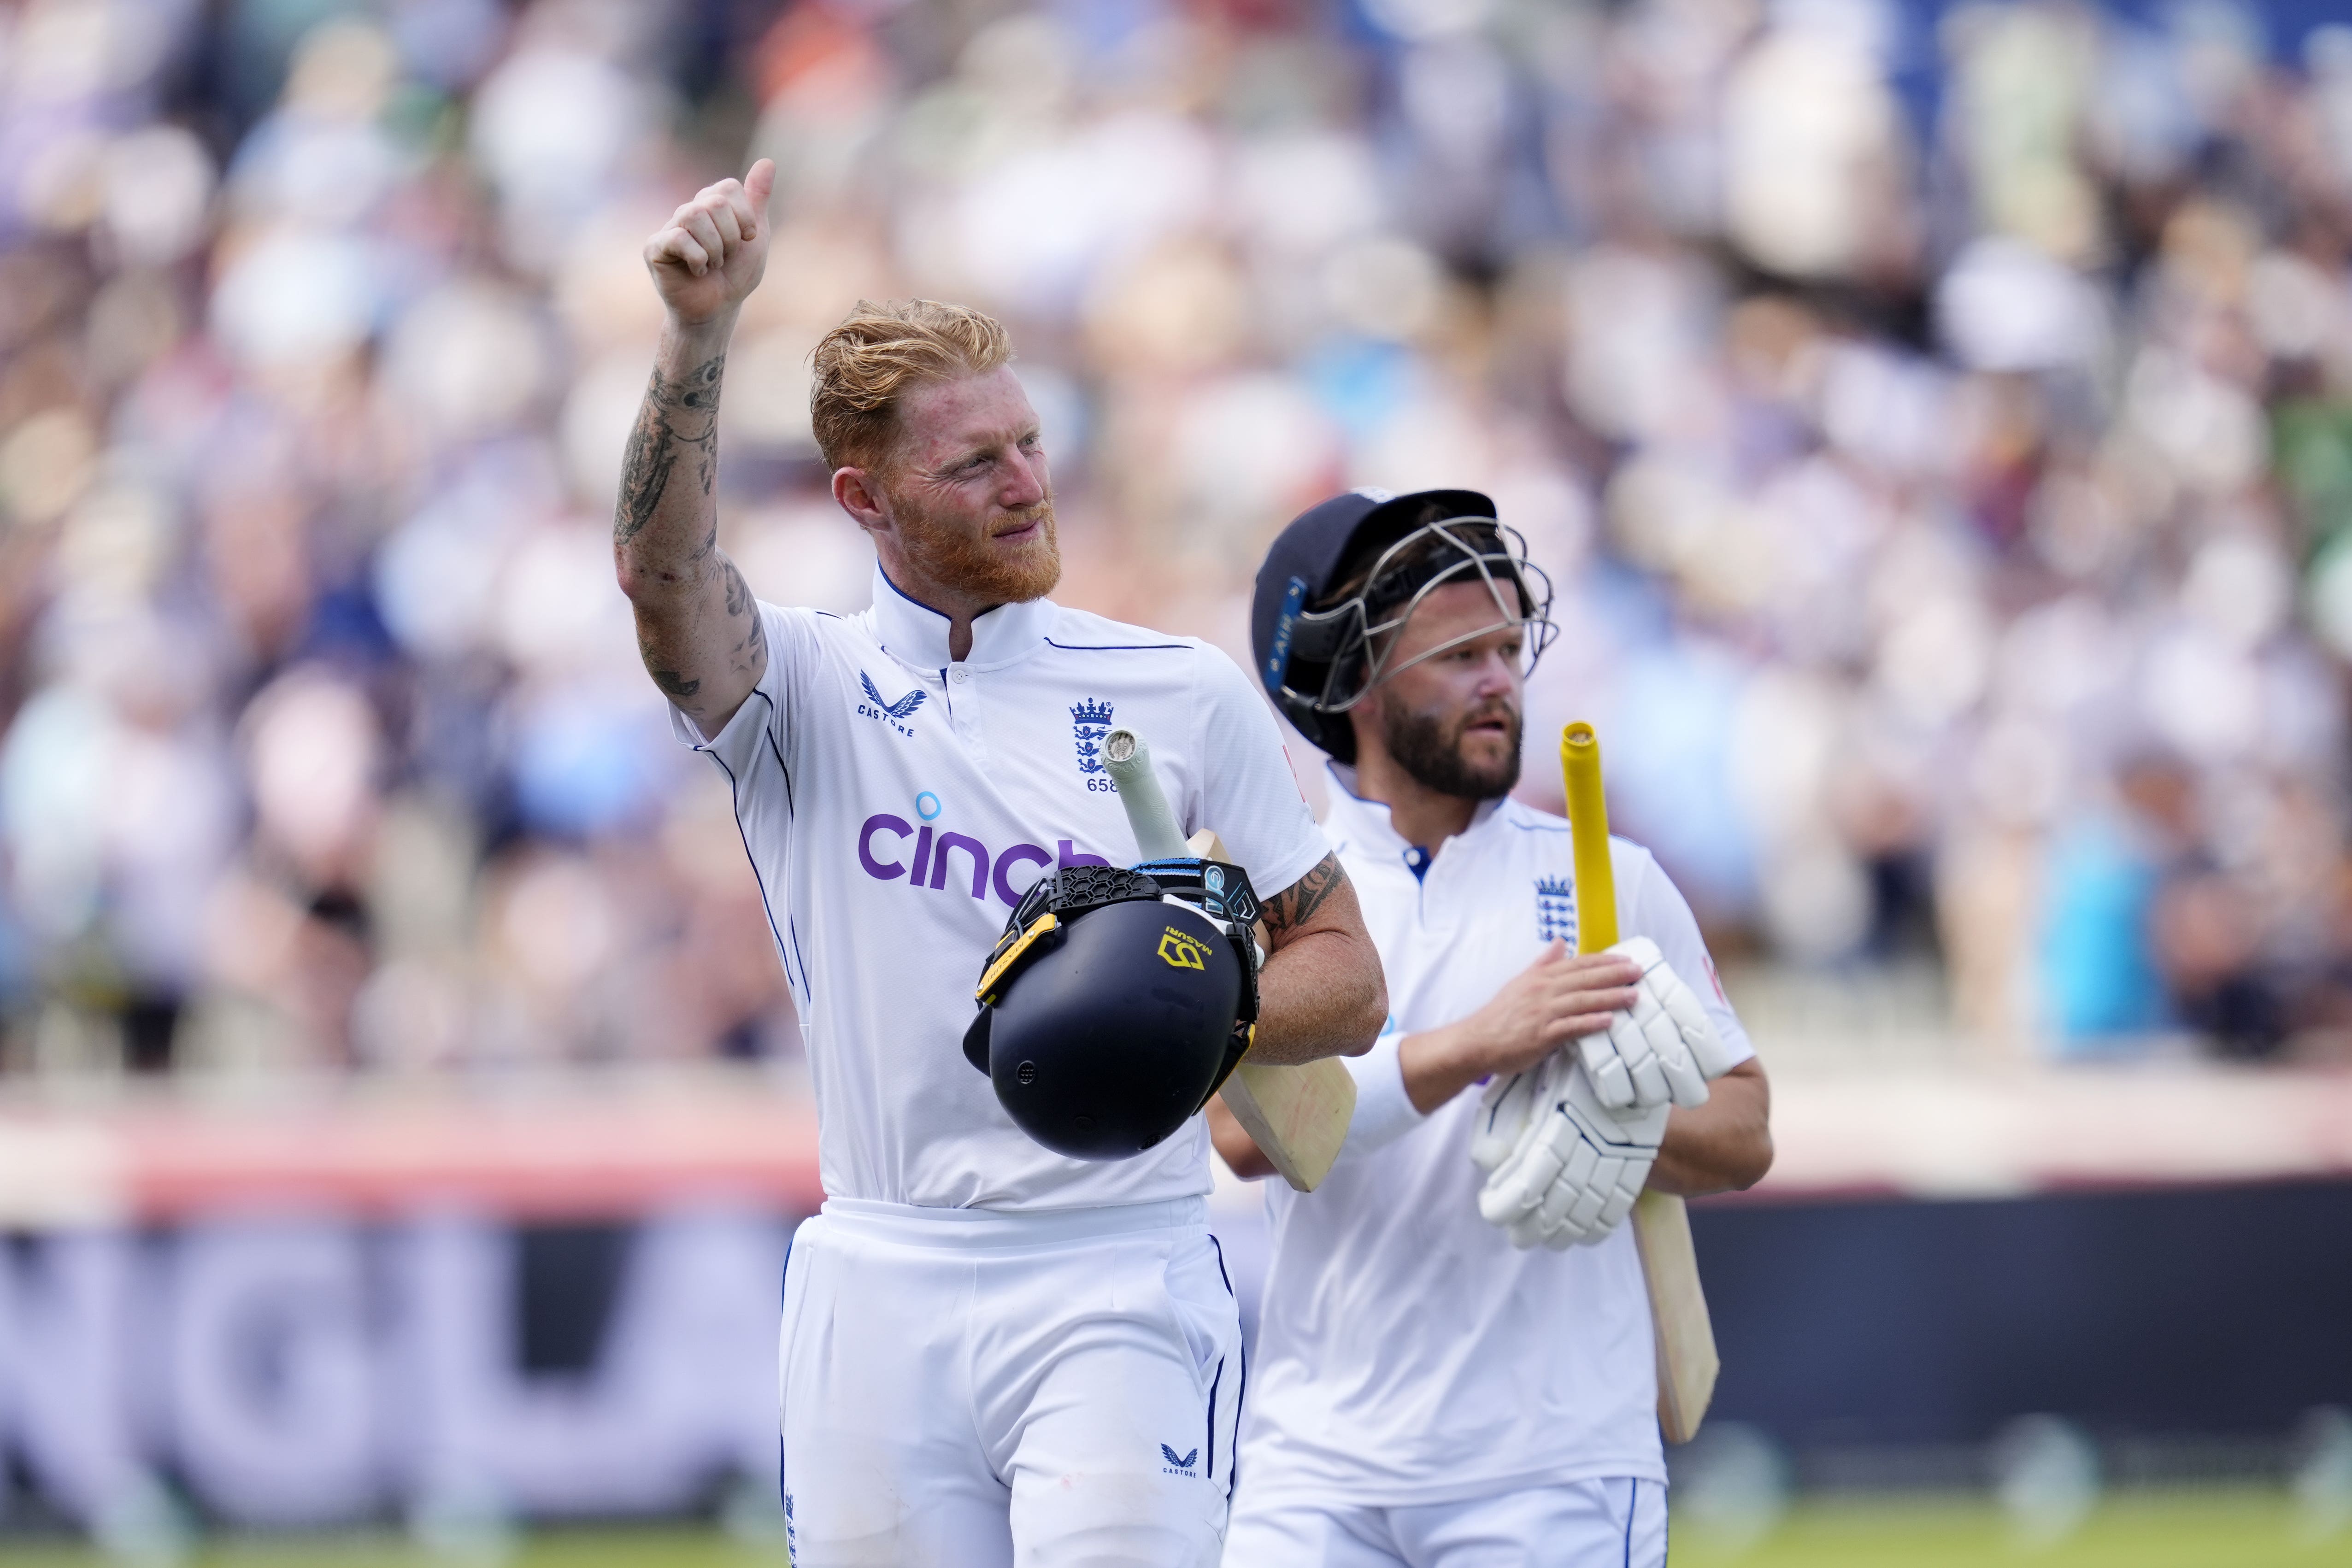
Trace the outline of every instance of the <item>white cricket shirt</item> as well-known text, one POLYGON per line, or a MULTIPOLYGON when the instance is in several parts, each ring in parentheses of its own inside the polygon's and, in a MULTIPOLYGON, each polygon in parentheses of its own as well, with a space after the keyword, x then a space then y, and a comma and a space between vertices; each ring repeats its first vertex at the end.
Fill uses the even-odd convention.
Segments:
MULTIPOLYGON (((1349 771, 1335 767, 1325 829, 1353 883, 1385 968, 1392 1018, 1373 1051, 1345 1062, 1360 1086, 1359 1106, 1338 1164, 1312 1196, 1265 1183, 1275 1246, 1261 1311, 1240 1470, 1246 1489, 1392 1506, 1447 1502, 1557 1480, 1626 1476, 1664 1482, 1649 1308, 1630 1225, 1591 1248, 1517 1250, 1475 1208, 1483 1175, 1467 1153, 1481 1097, 1474 1086, 1423 1118, 1405 1096, 1396 1048, 1402 1037, 1454 1023, 1480 1009, 1556 936, 1574 944, 1577 917, 1570 839, 1566 820, 1508 800, 1486 807, 1415 875, 1420 852, 1395 833, 1386 807, 1355 796, 1349 771)), ((1612 839, 1621 937, 1648 936, 1702 1000, 1735 1059, 1754 1054, 1720 988, 1689 907, 1643 848, 1612 839)))
POLYGON ((877 569, 872 608, 853 617, 761 604, 770 656, 759 685, 718 737, 707 740, 673 707, 679 737, 711 757, 731 779, 735 810, 802 1022, 818 1111, 821 1177, 828 1196, 919 1206, 1050 1209, 1153 1201, 1209 1191, 1205 1124, 1197 1120, 1139 1158, 1085 1163, 1048 1152, 1017 1129, 961 1051, 983 958, 1022 892, 1057 862, 1131 864, 1141 858, 1098 752, 1109 727, 1130 726, 1148 742, 1171 807, 1187 833, 1213 825, 1264 896, 1288 888, 1329 852, 1292 776, 1272 714, 1241 672, 1217 649, 1041 601, 1004 606, 975 620, 969 658, 950 660, 948 619, 902 594, 877 569))

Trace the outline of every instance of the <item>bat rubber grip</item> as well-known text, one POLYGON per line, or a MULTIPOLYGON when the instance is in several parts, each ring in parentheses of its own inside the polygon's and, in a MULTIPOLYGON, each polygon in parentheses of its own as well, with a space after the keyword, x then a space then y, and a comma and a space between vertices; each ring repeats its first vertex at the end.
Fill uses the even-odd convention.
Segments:
POLYGON ((1190 852, 1156 776, 1148 746, 1137 732, 1122 727, 1111 729, 1105 737, 1103 752, 1107 769, 1117 788, 1142 861, 1184 857, 1190 852))
POLYGON ((1593 727, 1581 721, 1567 726, 1562 734, 1561 757, 1567 811, 1570 824, 1579 952, 1601 952, 1617 943, 1617 912, 1601 770, 1601 748, 1593 727))

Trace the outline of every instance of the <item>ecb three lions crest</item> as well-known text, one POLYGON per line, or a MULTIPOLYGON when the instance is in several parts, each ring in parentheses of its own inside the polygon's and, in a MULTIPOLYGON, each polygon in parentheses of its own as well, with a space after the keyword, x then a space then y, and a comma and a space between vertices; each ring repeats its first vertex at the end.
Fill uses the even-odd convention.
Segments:
POLYGON ((1114 706, 1098 700, 1083 699, 1070 708, 1078 770, 1084 775, 1105 775, 1107 771, 1101 754, 1101 745, 1113 722, 1114 706))
POLYGON ((1578 937, 1578 922, 1572 883, 1565 877, 1538 877, 1534 880, 1538 940, 1547 944, 1556 939, 1575 946, 1578 937))

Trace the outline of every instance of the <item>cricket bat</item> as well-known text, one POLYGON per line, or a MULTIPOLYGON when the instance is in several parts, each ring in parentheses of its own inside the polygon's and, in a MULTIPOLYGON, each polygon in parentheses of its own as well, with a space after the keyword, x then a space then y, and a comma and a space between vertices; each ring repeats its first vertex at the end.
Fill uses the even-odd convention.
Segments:
MULTIPOLYGON (((1295 1066, 1254 1063, 1245 1057, 1227 1079, 1219 1093, 1240 1124, 1294 1190, 1312 1191, 1327 1176, 1347 1134, 1357 1096, 1353 1079, 1338 1061, 1327 1059, 1295 1066)), ((1144 860, 1192 856, 1231 862, 1214 831, 1205 828, 1187 841, 1181 832, 1154 772, 1148 746, 1135 732, 1121 726, 1107 734, 1102 753, 1144 860)), ((1262 947, 1266 937, 1261 922, 1256 934, 1262 947)))
MULTIPOLYGON (((1657 1414, 1663 1436, 1670 1443, 1686 1443, 1696 1435, 1710 1400, 1720 1365, 1683 1198, 1646 1189, 1636 1201, 1631 1218, 1654 1319, 1658 1392, 1657 1414)), ((1565 727, 1561 743, 1561 760, 1571 833, 1579 952, 1600 952, 1618 942, 1617 914, 1598 737, 1591 725, 1580 722, 1565 727)))

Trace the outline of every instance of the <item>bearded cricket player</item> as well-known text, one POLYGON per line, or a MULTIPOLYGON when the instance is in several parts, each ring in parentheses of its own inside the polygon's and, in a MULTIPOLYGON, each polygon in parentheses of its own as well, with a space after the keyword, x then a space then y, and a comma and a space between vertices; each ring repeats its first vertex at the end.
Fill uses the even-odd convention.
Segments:
MULTIPOLYGON (((1578 900, 1567 821, 1517 802, 1525 680, 1549 630, 1549 586, 1483 494, 1438 490, 1401 497, 1350 492, 1306 512, 1277 539, 1259 577, 1253 633, 1268 695, 1331 757, 1327 831, 1357 891, 1384 965, 1393 1015, 1373 1051, 1347 1062, 1360 1095, 1338 1163, 1311 1197, 1266 1184, 1273 1238, 1227 1568, 1501 1568, 1534 1563, 1653 1568, 1665 1562, 1665 1500, 1650 1308, 1627 1213, 1644 1186, 1687 1196, 1753 1185, 1770 1164, 1767 1085, 1685 901, 1645 850, 1619 838, 1610 844, 1623 943, 1605 953, 1575 954, 1578 900)), ((1271 1167, 1232 1116, 1212 1112, 1217 1149, 1245 1176, 1271 1167)))
POLYGON ((961 1051, 982 964, 1011 909, 1043 874, 1139 858, 1097 745, 1113 724, 1150 736, 1169 800, 1188 831, 1212 822, 1261 891, 1267 936, 1252 1060, 1291 1063, 1366 1049, 1387 1009, 1378 961, 1346 878, 1296 789, 1273 717, 1242 673, 1210 646, 1055 606, 1056 525, 1046 455, 1002 326, 976 310, 929 301, 860 307, 815 350, 812 418, 836 502, 876 548, 872 608, 848 617, 760 602, 719 544, 715 495, 719 408, 730 335, 767 261, 772 165, 764 160, 681 205, 643 252, 667 312, 657 360, 625 457, 614 546, 647 670, 673 705, 677 735, 723 769, 807 1042, 825 1203, 793 1238, 781 1334, 782 1480, 793 1560, 803 1566, 1213 1564, 1226 1527, 1243 1376, 1236 1308, 1205 1220, 1209 1139, 1198 1115, 1146 1152, 1114 1163, 1066 1158, 1024 1137, 961 1051))

